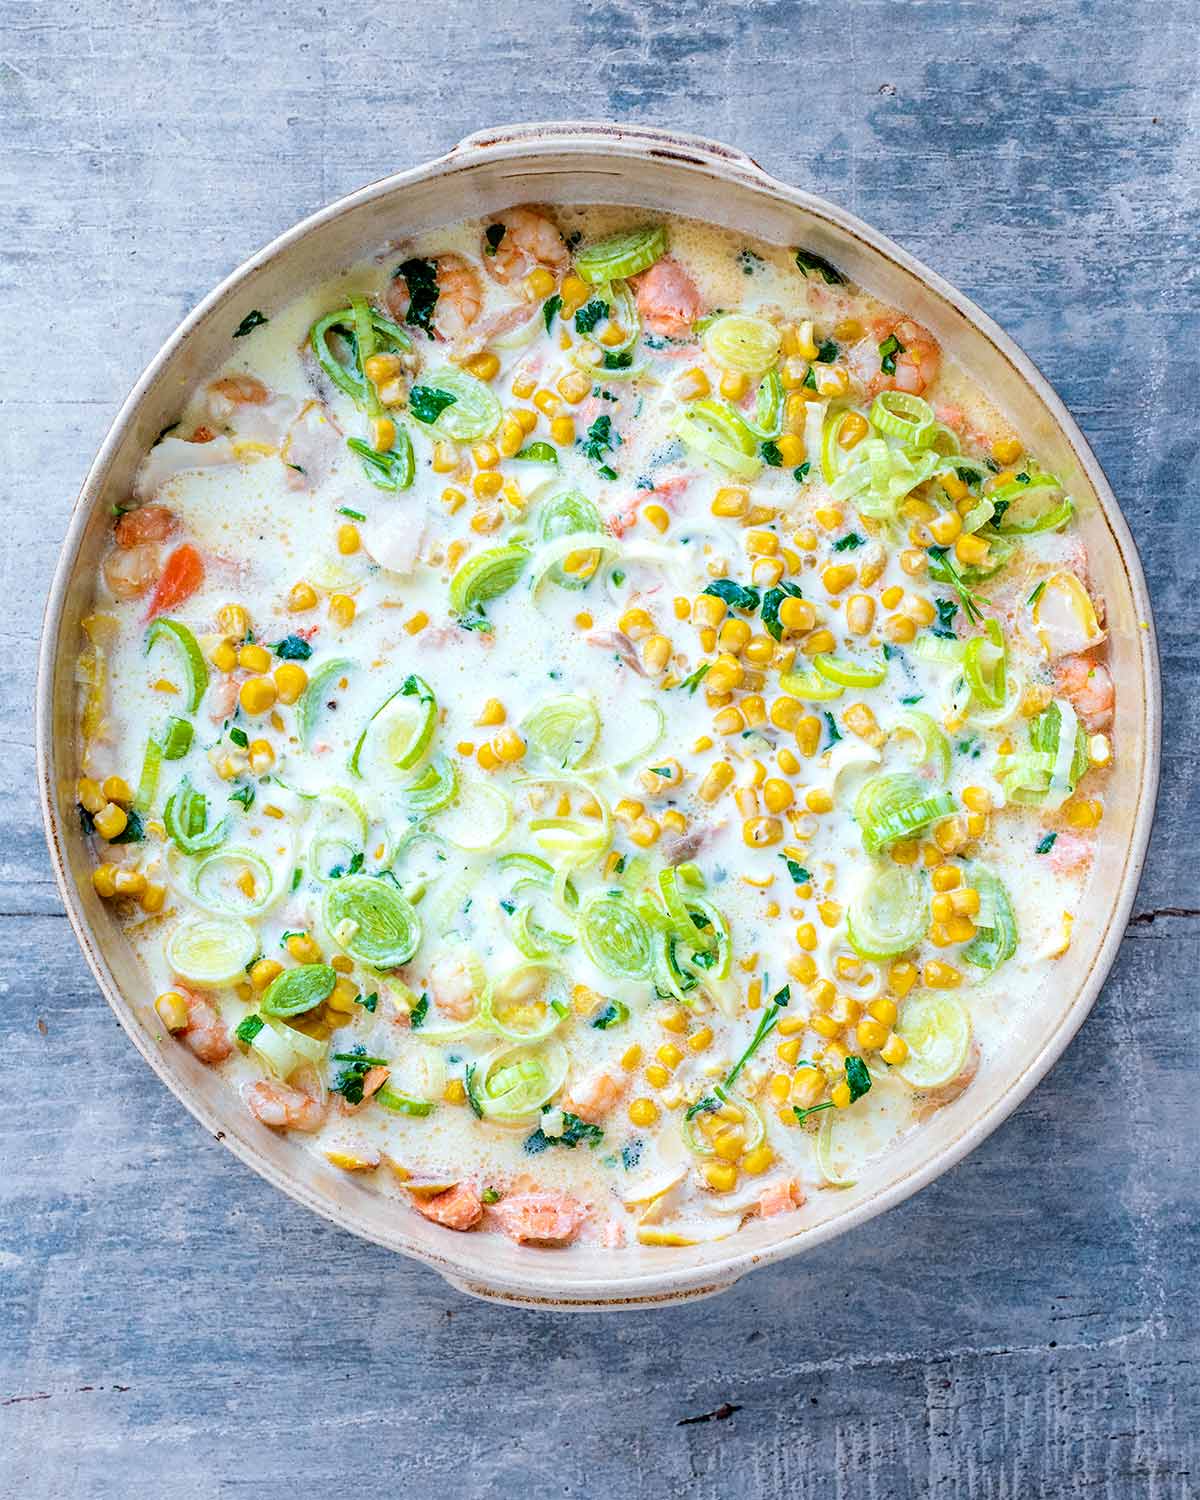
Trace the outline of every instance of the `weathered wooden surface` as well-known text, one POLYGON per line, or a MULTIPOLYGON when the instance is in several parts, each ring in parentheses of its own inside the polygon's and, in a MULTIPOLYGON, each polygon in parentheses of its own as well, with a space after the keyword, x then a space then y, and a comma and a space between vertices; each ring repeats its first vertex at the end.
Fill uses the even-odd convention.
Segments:
POLYGON ((0 996, 6 1086, 0 1104, 0 1495, 42 1500, 153 1495, 161 1500, 373 1490, 438 1495, 906 1497, 1185 1496, 1200 1493, 1197 1392, 1197 917, 1163 912, 1198 906, 1195 417, 1200 319, 1194 258, 1200 175, 1196 10, 1190 0, 825 4, 546 0, 488 7, 456 0, 306 6, 183 0, 0 0, 1 466, 6 492, 0 631, 0 996), (501 120, 624 117, 709 132, 873 220, 983 303, 1035 357, 1080 419, 1124 502, 1155 593, 1167 688, 1162 811, 1133 926, 1096 1012, 1049 1081, 978 1152, 914 1201, 817 1255, 755 1275, 719 1302, 623 1318, 512 1313, 463 1300, 431 1273, 332 1230, 276 1194, 204 1134, 147 1071, 98 996, 59 913, 33 801, 30 700, 40 605, 78 481, 130 381, 177 320, 224 272, 276 232, 329 198, 501 120))

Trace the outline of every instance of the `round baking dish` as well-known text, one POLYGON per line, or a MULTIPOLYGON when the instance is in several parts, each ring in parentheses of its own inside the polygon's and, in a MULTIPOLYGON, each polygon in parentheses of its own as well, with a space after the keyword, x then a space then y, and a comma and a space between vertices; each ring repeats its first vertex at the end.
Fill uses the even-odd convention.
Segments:
POLYGON ((1009 1115, 1058 1058, 1092 1006, 1117 952, 1145 856, 1158 779, 1160 686, 1149 599, 1134 543, 1103 472, 1073 420, 1030 360, 981 310, 898 247, 850 214, 772 178, 742 153, 702 139, 644 128, 580 122, 502 128, 473 136, 439 159, 371 185, 303 220, 236 270, 180 325, 144 372, 117 416, 80 491, 49 597, 41 646, 37 709, 37 753, 45 827, 55 871, 75 934, 108 1002, 145 1059, 195 1116, 242 1159, 288 1195, 354 1233, 424 1261, 465 1291, 515 1305, 621 1309, 685 1300, 725 1290, 748 1270, 812 1248, 890 1208, 955 1164, 1009 1115), (1094 580, 1107 605, 1112 671, 1117 684, 1116 764, 1109 780, 1101 851, 1057 984, 1030 1018, 1023 1047, 893 1152, 876 1176, 848 1190, 816 1194, 798 1214, 752 1223, 728 1241, 685 1248, 534 1250, 488 1235, 453 1233, 408 1212, 253 1120, 234 1091, 168 1037, 161 1039, 145 980, 118 925, 92 891, 90 857, 75 814, 75 658, 113 503, 127 492, 139 460, 193 385, 228 355, 228 333, 251 308, 273 306, 400 235, 529 201, 627 204, 704 219, 785 245, 803 244, 834 261, 855 280, 928 326, 1009 416, 1077 498, 1094 580))

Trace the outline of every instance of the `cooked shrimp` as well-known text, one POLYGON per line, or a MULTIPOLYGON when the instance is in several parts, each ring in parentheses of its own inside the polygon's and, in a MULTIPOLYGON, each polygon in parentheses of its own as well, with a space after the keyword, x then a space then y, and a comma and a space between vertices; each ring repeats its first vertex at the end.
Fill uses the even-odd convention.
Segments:
POLYGON ((233 1049, 227 1028, 217 1008, 204 997, 188 991, 183 991, 188 1007, 188 1025, 181 1035, 182 1040, 201 1061, 211 1064, 223 1061, 231 1055, 233 1049))
POLYGON ((603 1069, 595 1069, 574 1083, 563 1100, 563 1108, 595 1124, 612 1110, 620 1101, 624 1088, 624 1084, 603 1069))
POLYGON ((1083 837, 1073 832, 1061 831, 1056 834, 1054 843, 1049 852, 1048 863, 1056 875, 1064 875, 1076 873, 1089 864, 1093 857, 1095 849, 1095 840, 1083 837))
POLYGON ((483 241, 483 262, 489 273, 497 281, 504 284, 522 278, 539 265, 551 270, 556 276, 565 272, 570 262, 570 255, 558 227, 543 214, 526 207, 515 207, 490 220, 488 227, 502 223, 505 231, 493 253, 485 233, 483 241))
POLYGON ((460 1183, 446 1191, 426 1200, 414 1197, 413 1206, 423 1217, 453 1230, 464 1231, 471 1229, 481 1218, 483 1210, 480 1195, 466 1183, 460 1183))
POLYGON ((318 1130, 325 1120, 326 1108, 324 1101, 312 1093, 275 1080, 263 1080, 246 1085, 243 1096, 252 1114, 264 1124, 277 1129, 292 1129, 308 1132, 318 1130))
MULTIPOLYGON (((434 258, 435 278, 438 290, 438 297, 432 313, 432 322, 438 336, 445 341, 453 341, 461 337, 477 319, 483 304, 482 286, 478 272, 469 262, 457 254, 447 253, 434 258)), ((399 323, 405 320, 411 301, 407 281, 403 275, 397 275, 390 284, 384 299, 388 313, 399 323)))
POLYGON ((852 372, 872 397, 886 390, 897 390, 920 396, 934 383, 940 371, 941 354, 940 345, 928 330, 911 320, 902 319, 897 321, 879 320, 874 324, 872 336, 855 345, 847 358, 852 372), (894 355, 895 373, 890 375, 882 369, 880 347, 893 334, 900 346, 894 355))
POLYGON ((130 600, 142 596, 158 579, 161 569, 161 550, 155 543, 142 543, 137 545, 118 547, 107 556, 103 565, 104 578, 110 590, 119 600, 130 600))
POLYGON ((221 378, 210 383, 208 390, 207 408, 215 421, 223 423, 228 420, 236 408, 243 405, 262 405, 268 401, 270 394, 267 387, 253 375, 235 375, 221 378))
POLYGON ((215 723, 220 723, 232 717, 236 709, 240 685, 237 679, 229 676, 212 685, 208 693, 210 719, 215 723))
POLYGON ((1072 704, 1084 725, 1090 731, 1102 730, 1111 723, 1115 697, 1114 687, 1111 675, 1104 665, 1085 656, 1067 655, 1054 662, 1053 669, 1057 688, 1072 704))
POLYGON ((804 1192, 798 1180, 794 1178, 783 1178, 768 1185, 759 1196, 757 1203, 760 1216, 764 1218, 773 1217, 800 1207, 806 1201, 804 1192))
POLYGON ((637 307, 645 325, 652 333, 673 338, 689 337, 702 305, 700 294, 693 281, 677 262, 668 256, 661 259, 634 280, 637 307))
POLYGON ((460 958, 450 956, 436 959, 431 967, 429 978, 433 997, 440 1010, 455 1020, 467 1020, 474 1013, 476 1000, 476 981, 470 967, 460 958))
POLYGON ((148 504, 122 515, 114 529, 114 539, 118 547, 129 548, 147 543, 162 541, 171 535, 178 524, 177 518, 172 511, 162 505, 148 504))
POLYGON ((568 1193, 557 1191, 532 1191, 511 1195, 501 1200, 492 1210, 506 1233, 518 1243, 537 1243, 549 1245, 564 1245, 574 1239, 586 1216, 585 1206, 568 1193))

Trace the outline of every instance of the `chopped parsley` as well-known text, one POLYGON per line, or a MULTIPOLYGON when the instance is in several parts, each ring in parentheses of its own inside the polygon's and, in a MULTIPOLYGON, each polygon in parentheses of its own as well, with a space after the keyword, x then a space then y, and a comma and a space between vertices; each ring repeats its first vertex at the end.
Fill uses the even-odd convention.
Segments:
POLYGON ((404 320, 408 325, 419 327, 431 338, 435 336, 432 319, 440 294, 436 276, 436 262, 427 259, 411 258, 401 264, 394 273, 394 277, 404 277, 410 298, 404 320))
POLYGON ((809 474, 811 469, 811 464, 808 460, 793 469, 793 479, 798 483, 803 483, 809 474))
POLYGON ((852 531, 846 535, 836 540, 833 544, 833 550, 839 552, 856 549, 865 544, 865 539, 856 532, 852 531))
POLYGON ((372 1014, 376 1012, 379 997, 377 992, 373 992, 365 995, 361 993, 356 996, 354 1003, 361 1005, 367 1013, 372 1014))
POLYGON ((681 689, 686 688, 690 695, 694 695, 701 682, 714 665, 710 662, 705 662, 677 685, 681 689))
POLYGON ((723 1087, 728 1089, 742 1069, 759 1048, 778 1023, 780 1011, 788 1006, 790 999, 790 985, 785 985, 773 996, 769 1005, 764 1011, 750 1045, 727 1074, 723 1082, 723 1087))
POLYGON ((244 1018, 235 1029, 235 1036, 238 1041, 247 1045, 253 1042, 259 1033, 264 1027, 265 1023, 261 1016, 252 1013, 244 1018))
POLYGON ((474 1114, 479 1119, 483 1119, 483 1111, 477 1093, 475 1084, 476 1074, 476 1063, 468 1063, 465 1068, 464 1075, 464 1086, 468 1102, 474 1114))
POLYGON ((834 340, 825 340, 820 343, 816 357, 816 361, 822 363, 834 363, 839 356, 839 347, 834 340))
POLYGON ((811 274, 818 274, 828 285, 845 285, 848 279, 831 262, 811 251, 797 248, 794 253, 796 265, 806 278, 811 274))
POLYGON ((259 327, 267 324, 270 320, 260 311, 254 308, 242 319, 232 336, 234 338, 241 338, 247 336, 259 327))
POLYGON ((831 747, 841 741, 843 737, 836 723, 835 717, 831 711, 825 711, 824 714, 827 724, 830 738, 829 742, 831 747))
POLYGON ((412 1029, 420 1029, 427 1017, 429 1009, 429 1000, 428 995, 424 991, 410 1013, 410 1025, 412 1029))
POLYGON ((575 326, 578 333, 585 335, 590 334, 601 320, 607 318, 609 311, 609 304, 600 299, 593 299, 577 310, 575 317, 575 326))
POLYGON ((809 870, 793 859, 780 855, 784 858, 790 879, 797 885, 801 885, 811 882, 812 877, 809 870))
POLYGON ((895 335, 891 333, 878 347, 880 358, 880 367, 883 373, 890 375, 895 375, 896 369, 896 356, 905 352, 904 346, 898 340, 895 335))
POLYGON ((331 1092, 341 1094, 349 1104, 360 1104, 363 1099, 363 1084, 367 1074, 373 1067, 388 1067, 386 1059, 369 1055, 361 1045, 355 1045, 348 1053, 333 1054, 333 1061, 346 1064, 330 1087, 331 1092))
POLYGON ((552 1146, 562 1146, 573 1149, 583 1141, 594 1149, 603 1138, 604 1132, 600 1127, 584 1120, 569 1111, 563 1111, 563 1132, 556 1136, 547 1136, 540 1126, 524 1142, 525 1153, 532 1155, 538 1154, 552 1146))
MULTIPOLYGON (((845 1081, 849 1090, 850 1098, 849 1102, 853 1103, 870 1091, 872 1084, 871 1074, 861 1058, 852 1054, 845 1059, 844 1066, 845 1081)), ((793 1111, 798 1122, 802 1123, 811 1115, 834 1107, 832 1100, 827 1100, 820 1104, 805 1108, 793 1105, 793 1111)))
POLYGON ((929 576, 937 581, 950 584, 955 590, 962 604, 965 615, 971 624, 978 624, 983 618, 977 599, 965 583, 949 556, 949 549, 945 546, 937 546, 928 548, 929 566, 929 576))
POLYGON ((764 627, 772 638, 777 642, 781 640, 783 627, 780 618, 780 608, 786 598, 801 598, 801 590, 795 585, 788 582, 781 582, 765 591, 762 601, 761 616, 764 627))
POLYGON ((1046 587, 1047 579, 1042 579, 1033 589, 1029 594, 1027 602, 1030 607, 1035 605, 1046 587))
POLYGON ((493 223, 488 225, 485 231, 485 253, 491 256, 495 255, 506 234, 506 226, 502 223, 493 223))
POLYGON ((721 599, 727 606, 753 612, 759 608, 760 594, 758 589, 752 586, 745 586, 728 579, 718 579, 706 586, 703 592, 721 599))
POLYGON ((761 444, 760 452, 763 460, 769 467, 783 467, 783 454, 775 441, 768 440, 761 444))
POLYGON ((621 439, 612 429, 612 417, 608 414, 604 414, 596 418, 587 432, 586 438, 581 445, 585 456, 597 465, 597 471, 602 478, 613 482, 617 477, 616 471, 604 461, 605 455, 621 445, 621 439))
POLYGON ((457 398, 452 393, 433 387, 417 385, 411 389, 409 397, 409 408, 413 416, 419 421, 428 425, 436 421, 445 409, 456 402, 457 398))
POLYGON ((721 1102, 715 1095, 705 1095, 693 1103, 687 1110, 685 1114, 685 1120, 690 1121, 700 1114, 705 1113, 713 1113, 721 1109, 721 1102))
POLYGON ((606 350, 603 356, 601 368, 608 370, 618 370, 630 368, 633 362, 633 353, 628 350, 617 352, 606 350))
POLYGON ((592 1020, 591 1025, 594 1029, 606 1030, 615 1025, 621 1024, 627 1020, 630 1014, 628 1006, 619 1001, 612 1001, 592 1020))
POLYGON ((546 329, 548 333, 554 319, 561 309, 562 299, 559 294, 555 293, 547 299, 543 305, 542 311, 546 329))
POLYGON ((1057 833, 1052 831, 1048 833, 1040 840, 1036 846, 1035 851, 1039 856, 1050 852, 1057 838, 1057 833))
POLYGON ((247 748, 249 743, 248 737, 245 731, 235 726, 229 729, 229 738, 233 744, 243 749, 247 748))
MULTIPOLYGON (((346 506, 338 506, 337 513, 355 521, 365 522, 367 518, 365 514, 346 506)), ((293 636, 288 639, 295 639, 293 636)))
POLYGON ((230 795, 228 801, 240 803, 248 811, 254 803, 255 797, 255 788, 247 782, 238 786, 230 795))
POLYGON ((934 602, 937 613, 936 621, 931 625, 931 633, 939 638, 950 639, 956 639, 954 623, 958 610, 958 603, 942 598, 935 598, 934 602))

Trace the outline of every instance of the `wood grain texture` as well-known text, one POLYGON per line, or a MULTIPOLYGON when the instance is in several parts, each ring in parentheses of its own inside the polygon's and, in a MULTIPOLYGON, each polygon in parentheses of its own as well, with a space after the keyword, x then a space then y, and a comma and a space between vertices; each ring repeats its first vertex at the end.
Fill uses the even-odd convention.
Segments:
POLYGON ((1200 286, 1194 260, 1200 169, 1196 12, 1192 0, 812 4, 541 0, 483 8, 466 0, 237 5, 225 0, 0 0, 0 338, 0 458, 8 539, 0 554, 0 1003, 6 1083, 0 1103, 0 1495, 39 1500, 333 1495, 353 1486, 425 1496, 656 1496, 999 1500, 1051 1496, 1179 1499, 1200 1493, 1196 1275, 1200 920, 1180 913, 1197 907, 1199 690, 1195 392, 1200 382, 1200 286), (251 250, 328 199, 501 120, 621 117, 697 130, 739 144, 772 171, 843 203, 892 235, 980 302, 1035 358, 1080 420, 1124 503, 1156 598, 1166 684, 1163 789, 1152 853, 1125 946, 1093 1016, 1045 1085, 980 1150, 912 1202, 805 1260, 756 1274, 719 1302, 624 1318, 502 1311, 461 1299, 430 1272, 334 1231, 276 1194, 208 1137, 146 1071, 97 993, 59 912, 32 795, 31 678, 42 600, 78 482, 133 377, 189 306, 251 250))

